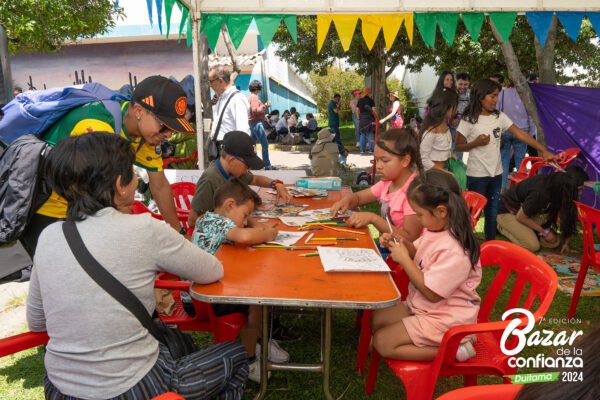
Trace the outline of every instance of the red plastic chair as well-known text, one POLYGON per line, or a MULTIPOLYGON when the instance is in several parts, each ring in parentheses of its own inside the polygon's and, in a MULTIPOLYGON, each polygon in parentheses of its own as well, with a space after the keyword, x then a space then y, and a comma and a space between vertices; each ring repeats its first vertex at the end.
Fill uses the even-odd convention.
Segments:
POLYGON ((168 392, 153 398, 152 400, 185 400, 185 398, 176 393, 172 392, 168 392))
MULTIPOLYGON (((362 374, 365 372, 368 353, 371 341, 372 334, 371 325, 372 310, 363 310, 362 316, 357 325, 360 327, 360 331, 355 369, 357 373, 362 374)), ((386 262, 390 269, 392 278, 401 294, 401 300, 405 300, 408 294, 408 285, 410 281, 407 275, 398 263, 397 263, 388 255, 386 262)))
POLYGON ((482 195, 476 192, 470 191, 463 191, 462 195, 466 202, 470 212, 471 216, 472 223, 472 227, 475 228, 476 226, 482 211, 487 203, 487 199, 482 195))
MULTIPOLYGON (((525 157, 519 167, 518 171, 509 175, 509 187, 511 187, 515 184, 529 177, 534 176, 541 167, 552 166, 541 157, 525 157), (533 165, 529 171, 527 169, 527 165, 530 161, 533 165)), ((581 150, 576 147, 572 147, 565 150, 555 156, 554 161, 558 166, 564 169, 578 156, 581 150)))
POLYGON ((593 267, 596 271, 600 272, 600 251, 596 251, 595 244, 600 242, 594 239, 594 229, 598 238, 600 238, 600 210, 594 208, 576 201, 575 202, 577 207, 578 215, 582 227, 583 235, 583 252, 578 276, 572 297, 572 300, 568 314, 569 319, 574 317, 583 284, 589 267, 593 267))
POLYGON ((176 275, 165 273, 160 273, 155 283, 154 288, 170 289, 175 300, 176 307, 174 313, 170 316, 166 316, 160 315, 159 317, 166 325, 174 325, 184 331, 192 331, 213 332, 214 343, 219 343, 231 341, 235 341, 241 329, 246 323, 246 315, 242 313, 234 313, 218 317, 215 315, 211 305, 206 303, 193 300, 193 304, 195 312, 195 316, 191 316, 186 313, 182 304, 180 295, 182 291, 188 292, 190 288, 191 283, 186 281, 181 281, 176 275))
POLYGON ((488 400, 510 400, 514 399, 523 386, 518 384, 499 384, 495 385, 486 385, 467 387, 455 390, 444 394, 435 400, 479 400, 483 399, 488 400))
POLYGON ((177 162, 196 161, 198 160, 198 154, 197 149, 191 156, 183 158, 171 157, 163 159, 163 169, 167 169, 171 163, 177 162))
MULTIPOLYGON (((528 251, 510 242, 493 240, 481 244, 481 263, 483 267, 492 266, 500 267, 481 304, 477 323, 454 327, 448 330, 444 336, 435 359, 431 362, 403 361, 385 358, 385 362, 390 368, 404 383, 407 400, 428 399, 433 397, 436 382, 440 376, 463 375, 465 386, 472 386, 477 384, 477 376, 481 374, 502 376, 516 374, 516 368, 508 367, 508 357, 500 351, 500 339, 505 328, 511 320, 490 321, 492 311, 504 311, 518 307, 530 310, 537 322, 544 316, 551 304, 557 287, 557 276, 554 270, 541 259, 528 251), (458 362, 454 359, 461 340, 464 336, 477 334, 477 340, 474 345, 477 355, 464 362, 458 362), (497 303, 499 294, 504 290, 510 290, 510 297, 505 306, 497 303), (507 280, 510 275, 516 275, 514 283, 509 289, 507 280), (532 307, 536 300, 540 303, 535 311, 532 307)), ((374 390, 381 356, 373 348, 365 392, 369 395, 374 390)), ((514 337, 506 343, 508 348, 514 348, 517 344, 514 337)), ((528 321, 522 321, 523 327, 528 321)), ((504 382, 509 383, 507 377, 504 382)))
MULTIPOLYGON (((163 221, 163 217, 159 214, 152 211, 143 203, 137 200, 132 203, 130 210, 131 214, 138 214, 149 213, 154 218, 163 221)), ((187 235, 191 236, 193 232, 193 228, 188 227, 187 220, 189 215, 189 211, 185 212, 178 211, 177 214, 179 220, 183 227, 185 227, 187 231, 187 235)))
POLYGON ((49 338, 46 332, 27 332, 0 339, 0 357, 4 357, 31 348, 47 344, 49 338))
POLYGON ((189 212, 191 209, 191 202, 193 198, 196 191, 196 184, 189 182, 179 182, 171 184, 171 187, 178 212, 189 212))

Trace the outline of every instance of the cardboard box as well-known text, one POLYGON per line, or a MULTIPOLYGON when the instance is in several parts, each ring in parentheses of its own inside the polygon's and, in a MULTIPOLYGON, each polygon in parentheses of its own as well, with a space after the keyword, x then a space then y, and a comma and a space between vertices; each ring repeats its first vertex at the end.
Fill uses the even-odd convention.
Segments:
POLYGON ((312 189, 339 190, 341 190, 342 185, 341 178, 337 177, 307 177, 297 179, 295 185, 298 187, 312 189))

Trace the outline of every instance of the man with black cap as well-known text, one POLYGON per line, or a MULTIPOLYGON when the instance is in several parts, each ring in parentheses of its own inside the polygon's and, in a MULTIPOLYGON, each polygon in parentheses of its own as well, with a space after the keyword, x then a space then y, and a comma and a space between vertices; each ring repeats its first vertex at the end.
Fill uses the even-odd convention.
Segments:
MULTIPOLYGON (((177 84, 164 77, 158 76, 151 76, 140 82, 136 87, 132 95, 131 101, 125 101, 121 103, 122 126, 117 127, 113 116, 100 101, 86 104, 70 111, 45 132, 42 139, 53 146, 63 138, 86 133, 102 131, 118 134, 129 142, 136 155, 136 165, 148 171, 151 192, 165 221, 179 232, 185 233, 178 219, 171 189, 162 169, 161 142, 169 138, 174 131, 194 134, 194 129, 184 117, 187 107, 187 99, 184 90, 177 84)), ((37 210, 21 237, 21 241, 29 254, 33 256, 39 235, 44 228, 50 224, 66 217, 67 202, 53 191, 49 199, 37 210)))
POLYGON ((274 188, 277 192, 277 198, 287 203, 292 199, 281 180, 251 174, 250 169, 256 170, 264 168, 264 162, 256 154, 252 138, 247 133, 240 131, 231 131, 224 136, 221 147, 220 157, 213 161, 203 173, 197 183, 197 188, 191 204, 191 208, 188 220, 188 225, 193 227, 198 217, 206 212, 214 210, 214 191, 229 179, 234 177, 249 185, 274 188))

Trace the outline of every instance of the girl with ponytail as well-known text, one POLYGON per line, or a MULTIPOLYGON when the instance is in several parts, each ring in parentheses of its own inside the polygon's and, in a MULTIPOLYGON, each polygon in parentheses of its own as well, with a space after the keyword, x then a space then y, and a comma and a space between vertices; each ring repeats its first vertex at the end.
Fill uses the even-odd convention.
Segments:
MULTIPOLYGON (((429 361, 435 357, 443 336, 447 330, 455 326, 475 323, 480 305, 480 298, 476 291, 482 276, 479 258, 480 254, 479 245, 471 229, 469 212, 456 181, 452 175, 442 170, 432 169, 413 180, 408 190, 408 200, 424 229, 422 236, 412 243, 398 236, 383 234, 379 243, 390 249, 392 258, 403 268, 410 280, 409 293, 406 301, 390 308, 373 311, 374 346, 380 354, 386 357, 405 360, 429 361)), ((463 361, 474 356, 475 352, 470 337, 465 337, 456 354, 457 360, 463 361)))

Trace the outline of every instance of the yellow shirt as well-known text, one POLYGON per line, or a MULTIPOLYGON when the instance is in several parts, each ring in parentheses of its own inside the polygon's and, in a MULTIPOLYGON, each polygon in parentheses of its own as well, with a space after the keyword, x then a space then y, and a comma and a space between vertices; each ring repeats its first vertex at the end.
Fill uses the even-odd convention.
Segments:
MULTIPOLYGON (((43 136, 43 140, 53 146, 59 141, 66 137, 101 131, 114 133, 114 118, 101 102, 94 102, 73 109, 52 126, 43 136)), ((147 143, 142 143, 141 138, 135 139, 131 138, 122 126, 119 134, 129 142, 136 155, 135 165, 153 172, 162 171, 162 158, 160 146, 153 146, 147 143)), ((37 210, 37 214, 59 219, 65 219, 67 211, 67 201, 53 191, 49 199, 37 210)), ((122 119, 124 121, 129 102, 123 102, 121 107, 122 119)))

